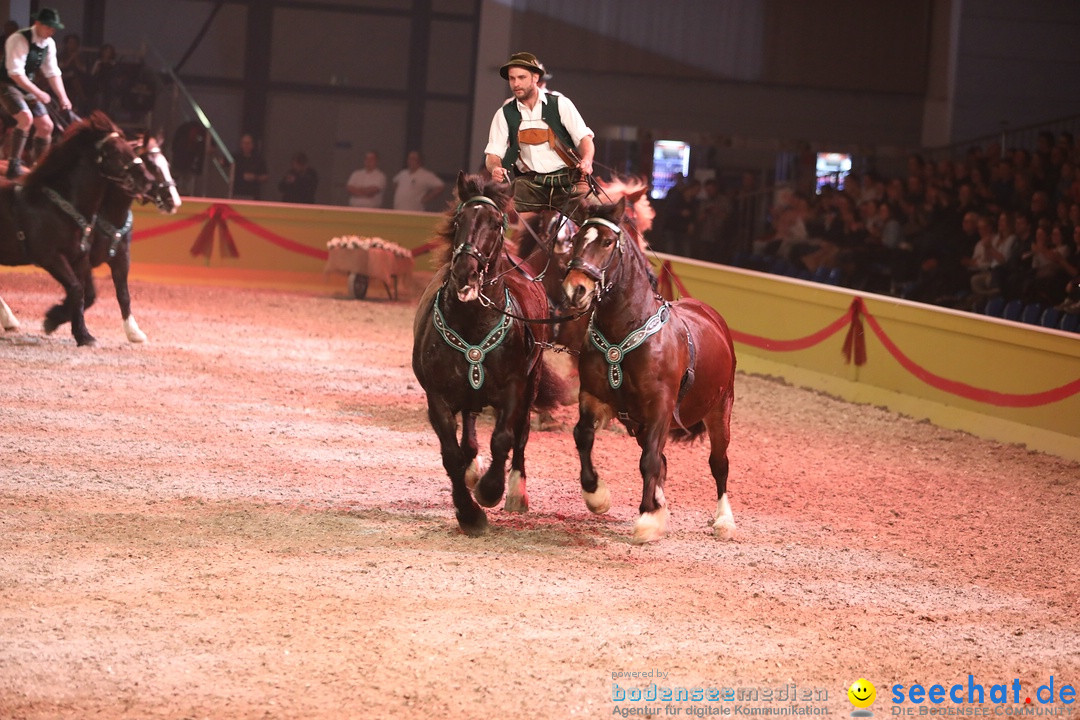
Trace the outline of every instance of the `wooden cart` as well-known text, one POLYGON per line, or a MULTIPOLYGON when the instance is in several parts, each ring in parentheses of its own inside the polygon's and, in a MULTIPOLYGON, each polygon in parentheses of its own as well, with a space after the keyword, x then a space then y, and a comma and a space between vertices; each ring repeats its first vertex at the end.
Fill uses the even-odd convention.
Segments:
POLYGON ((371 279, 380 282, 385 286, 389 299, 397 300, 402 286, 408 291, 414 262, 412 257, 404 257, 382 248, 329 248, 326 272, 335 272, 348 275, 347 288, 349 296, 359 299, 365 299, 371 279))

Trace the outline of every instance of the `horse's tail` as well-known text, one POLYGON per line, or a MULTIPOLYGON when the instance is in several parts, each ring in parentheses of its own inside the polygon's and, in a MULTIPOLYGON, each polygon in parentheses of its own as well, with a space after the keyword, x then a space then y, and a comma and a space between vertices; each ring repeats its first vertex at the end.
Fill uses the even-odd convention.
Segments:
POLYGON ((669 432, 669 439, 676 442, 682 442, 691 443, 699 438, 706 432, 707 428, 704 421, 700 421, 685 429, 674 425, 669 432))

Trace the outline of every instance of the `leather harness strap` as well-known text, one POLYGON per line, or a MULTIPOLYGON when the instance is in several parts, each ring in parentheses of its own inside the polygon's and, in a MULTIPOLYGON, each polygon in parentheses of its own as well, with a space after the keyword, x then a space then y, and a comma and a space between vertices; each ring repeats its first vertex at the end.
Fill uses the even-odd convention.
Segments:
POLYGON ((546 144, 552 149, 569 168, 575 167, 577 162, 551 128, 524 128, 518 130, 518 140, 519 144, 537 145, 546 144))

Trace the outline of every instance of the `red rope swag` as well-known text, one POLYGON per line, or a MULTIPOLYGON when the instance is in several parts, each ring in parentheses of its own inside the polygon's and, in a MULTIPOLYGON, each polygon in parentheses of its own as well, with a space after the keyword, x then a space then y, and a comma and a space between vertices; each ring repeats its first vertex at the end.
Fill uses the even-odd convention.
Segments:
POLYGON ((219 244, 219 250, 221 258, 239 258, 239 253, 227 223, 232 222, 251 233, 283 249, 325 261, 328 256, 327 250, 311 247, 282 236, 248 219, 225 203, 215 203, 199 214, 149 229, 132 233, 132 242, 137 242, 185 228, 200 223, 204 223, 190 251, 192 256, 211 257, 214 243, 215 229, 219 244))
MULTIPOLYGON (((1005 393, 977 387, 932 373, 908 357, 888 336, 878 321, 868 310, 862 298, 855 297, 843 315, 822 329, 804 337, 787 340, 778 340, 730 330, 734 341, 773 352, 787 352, 806 349, 824 341, 846 326, 848 330, 842 346, 842 352, 846 363, 854 362, 856 366, 863 366, 867 360, 863 318, 888 352, 903 368, 926 384, 950 394, 983 403, 1005 407, 1032 407, 1058 402, 1080 392, 1080 378, 1055 388, 1035 393, 1005 393)), ((692 297, 670 266, 670 262, 666 261, 662 264, 658 279, 659 292, 668 300, 674 299, 673 286, 678 288, 681 297, 692 297)))

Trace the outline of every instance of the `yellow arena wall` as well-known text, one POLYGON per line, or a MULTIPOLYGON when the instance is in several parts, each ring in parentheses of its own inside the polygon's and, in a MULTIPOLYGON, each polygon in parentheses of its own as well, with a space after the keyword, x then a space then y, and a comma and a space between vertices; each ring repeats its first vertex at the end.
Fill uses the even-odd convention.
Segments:
MULTIPOLYGON (((740 370, 778 376, 794 384, 819 390, 855 402, 873 404, 948 427, 1080 461, 1080 335, 968 314, 866 293, 660 254, 654 262, 669 297, 691 296, 713 305, 727 320, 735 339, 740 370)), ((325 273, 327 241, 336 236, 351 235, 379 237, 415 251, 418 275, 433 269, 435 254, 426 251, 443 216, 439 214, 187 198, 178 214, 164 217, 151 208, 136 208, 132 276, 149 278, 183 269, 185 282, 225 282, 338 291, 344 282, 325 273)))
MULTIPOLYGON (((351 235, 382 238, 412 250, 430 241, 443 215, 431 213, 405 213, 386 210, 364 210, 344 207, 190 198, 184 198, 182 207, 175 215, 162 215, 152 206, 133 206, 134 226, 132 249, 132 277, 146 279, 173 275, 178 268, 191 268, 184 280, 211 283, 225 281, 290 288, 324 289, 344 287, 344 279, 326 274, 327 242, 335 237, 351 235)), ((433 254, 425 253, 417 257, 416 270, 432 270, 433 254)))
POLYGON ((663 286, 672 285, 675 295, 687 294, 712 305, 724 315, 734 335, 741 370, 779 376, 794 384, 816 389, 856 402, 878 405, 943 426, 1080 460, 1080 335, 1058 331, 799 280, 661 255, 656 264, 663 286), (860 366, 844 348, 850 332, 853 346, 861 339, 866 358, 860 366), (850 317, 854 306, 858 311, 854 331, 850 317))

